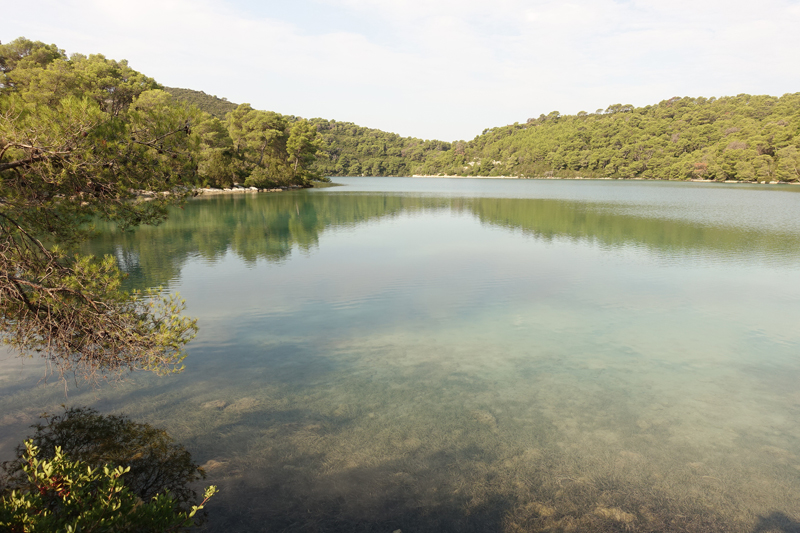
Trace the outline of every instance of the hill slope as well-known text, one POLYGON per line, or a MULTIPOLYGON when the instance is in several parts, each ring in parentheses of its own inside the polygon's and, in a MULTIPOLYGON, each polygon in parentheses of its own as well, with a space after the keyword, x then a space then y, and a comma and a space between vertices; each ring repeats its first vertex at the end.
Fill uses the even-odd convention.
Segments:
MULTIPOLYGON (((406 137, 345 122, 316 118, 310 120, 321 136, 320 151, 313 168, 320 174, 328 176, 361 175, 379 176, 420 174, 433 175, 548 177, 598 177, 677 180, 698 179, 749 181, 800 181, 800 92, 780 97, 741 95, 721 98, 674 98, 640 108, 617 103, 597 112, 563 116, 557 112, 521 123, 488 129, 471 141, 452 143, 406 137)), ((200 91, 166 88, 174 95, 220 118, 235 108, 235 104, 200 91)), ((290 122, 299 117, 286 116, 290 122)))
POLYGON ((331 176, 363 175, 376 176, 406 176, 412 174, 415 168, 430 158, 434 158, 444 153, 451 148, 450 143, 436 140, 423 140, 363 127, 347 122, 316 118, 310 120, 322 137, 321 154, 317 159, 316 168, 322 175, 331 176))
POLYGON ((800 181, 800 92, 779 97, 742 95, 719 98, 674 98, 641 108, 616 104, 603 111, 564 116, 555 112, 524 123, 495 128, 414 168, 418 174, 509 175, 527 177, 574 176, 655 179, 703 179, 749 181, 800 181))
POLYGON ((164 89, 174 97, 190 104, 219 119, 224 119, 225 115, 237 107, 237 104, 230 102, 225 98, 220 98, 215 95, 209 95, 202 91, 182 88, 164 87, 164 89))
MULTIPOLYGON (((364 175, 381 176, 396 176, 409 175, 412 171, 412 167, 425 161, 431 155, 436 155, 450 148, 450 144, 442 141, 430 141, 405 137, 375 129, 358 126, 352 123, 316 118, 309 121, 316 126, 321 137, 320 152, 314 167, 316 172, 324 176, 364 175)), ((175 97, 192 105, 222 120, 230 112, 236 109, 237 105, 224 99, 197 90, 167 87, 164 89, 175 97)), ((299 117, 283 115, 288 122, 295 122, 299 117)))

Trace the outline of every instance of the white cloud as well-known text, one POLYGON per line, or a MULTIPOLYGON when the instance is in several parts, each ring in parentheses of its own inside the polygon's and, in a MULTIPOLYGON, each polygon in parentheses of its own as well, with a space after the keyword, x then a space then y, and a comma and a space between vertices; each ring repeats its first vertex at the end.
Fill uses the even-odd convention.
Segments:
POLYGON ((91 0, 42 1, 36 13, 16 1, 2 7, 7 28, 15 28, 19 35, 1 35, 4 42, 20 35, 56 43, 72 52, 101 52, 112 58, 129 58, 132 66, 168 85, 190 87, 283 113, 334 118, 426 138, 470 138, 486 127, 517 121, 556 109, 566 113, 601 108, 616 102, 644 105, 677 95, 716 96, 745 92, 779 94, 800 90, 800 74, 795 67, 800 46, 794 36, 800 17, 797 1, 763 0, 756 9, 752 2, 709 0, 644 0, 504 1, 446 0, 298 0, 281 10, 218 0, 145 0, 136 4, 91 0))

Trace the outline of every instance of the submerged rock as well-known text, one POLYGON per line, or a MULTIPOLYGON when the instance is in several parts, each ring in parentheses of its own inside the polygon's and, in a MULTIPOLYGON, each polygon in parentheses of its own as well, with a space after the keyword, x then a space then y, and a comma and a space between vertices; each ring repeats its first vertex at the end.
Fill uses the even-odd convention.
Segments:
POLYGON ((625 512, 618 508, 607 508, 599 506, 595 509, 594 514, 600 517, 609 519, 626 524, 632 523, 637 518, 633 514, 625 512))
POLYGON ((546 505, 538 502, 531 502, 526 506, 526 510, 537 515, 541 517, 547 518, 553 516, 556 512, 556 508, 551 506, 546 505))
POLYGON ((251 409, 257 406, 260 402, 256 399, 251 397, 246 397, 240 399, 233 403, 225 407, 225 411, 237 412, 251 409))
POLYGON ((227 402, 223 400, 212 400, 214 401, 209 401, 202 404, 200 408, 207 409, 223 409, 227 406, 227 402))
POLYGON ((481 410, 476 410, 471 413, 474 419, 480 423, 487 426, 493 430, 493 431, 497 431, 497 420, 495 416, 491 413, 487 411, 481 410))
POLYGON ((227 462, 219 461, 213 459, 208 461, 199 467, 203 470, 203 471, 207 473, 212 471, 217 470, 227 465, 227 462))

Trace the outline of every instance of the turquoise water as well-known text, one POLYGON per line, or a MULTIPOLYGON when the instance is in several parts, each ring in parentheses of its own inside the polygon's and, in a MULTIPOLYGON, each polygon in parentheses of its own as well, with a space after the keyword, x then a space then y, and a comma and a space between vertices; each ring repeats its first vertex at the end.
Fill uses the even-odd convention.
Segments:
POLYGON ((65 400, 63 383, 40 383, 43 366, 6 357, 0 363, 0 459, 5 459, 37 414, 62 404, 91 405, 163 427, 187 446, 221 491, 210 507, 209 531, 796 531, 800 518, 800 187, 637 182, 379 178, 346 178, 341 187, 273 194, 216 196, 191 201, 161 226, 120 235, 107 228, 87 250, 114 254, 129 273, 131 286, 164 286, 181 294, 201 328, 182 375, 162 378, 140 374, 100 390, 72 389, 65 400))

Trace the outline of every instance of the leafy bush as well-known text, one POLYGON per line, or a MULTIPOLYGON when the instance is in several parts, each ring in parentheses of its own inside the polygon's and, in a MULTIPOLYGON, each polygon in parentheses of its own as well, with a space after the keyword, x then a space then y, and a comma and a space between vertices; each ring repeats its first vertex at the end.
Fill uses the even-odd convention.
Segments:
POLYGON ((59 446, 54 448, 52 459, 40 458, 40 449, 29 439, 25 444, 21 467, 28 482, 0 499, 0 527, 10 532, 65 532, 69 533, 134 532, 164 532, 177 531, 193 525, 193 517, 216 491, 216 486, 209 487, 202 502, 187 512, 177 510, 177 502, 168 491, 144 501, 123 483, 122 477, 130 471, 131 467, 93 467, 83 462, 69 459, 59 446))
MULTIPOLYGON (((126 469, 120 480, 131 493, 143 501, 149 501, 158 495, 168 491, 177 511, 189 512, 197 500, 197 494, 188 485, 205 477, 204 472, 193 462, 190 454, 183 446, 176 443, 165 431, 143 423, 137 423, 122 415, 101 415, 96 410, 86 407, 65 408, 63 414, 42 416, 45 422, 33 425, 35 431, 30 441, 39 451, 39 457, 44 460, 55 460, 57 449, 61 449, 67 457, 95 469, 101 469, 106 465, 120 466, 126 469)), ((24 487, 29 483, 27 474, 29 448, 27 443, 17 448, 17 460, 3 465, 9 476, 10 488, 24 487)))

